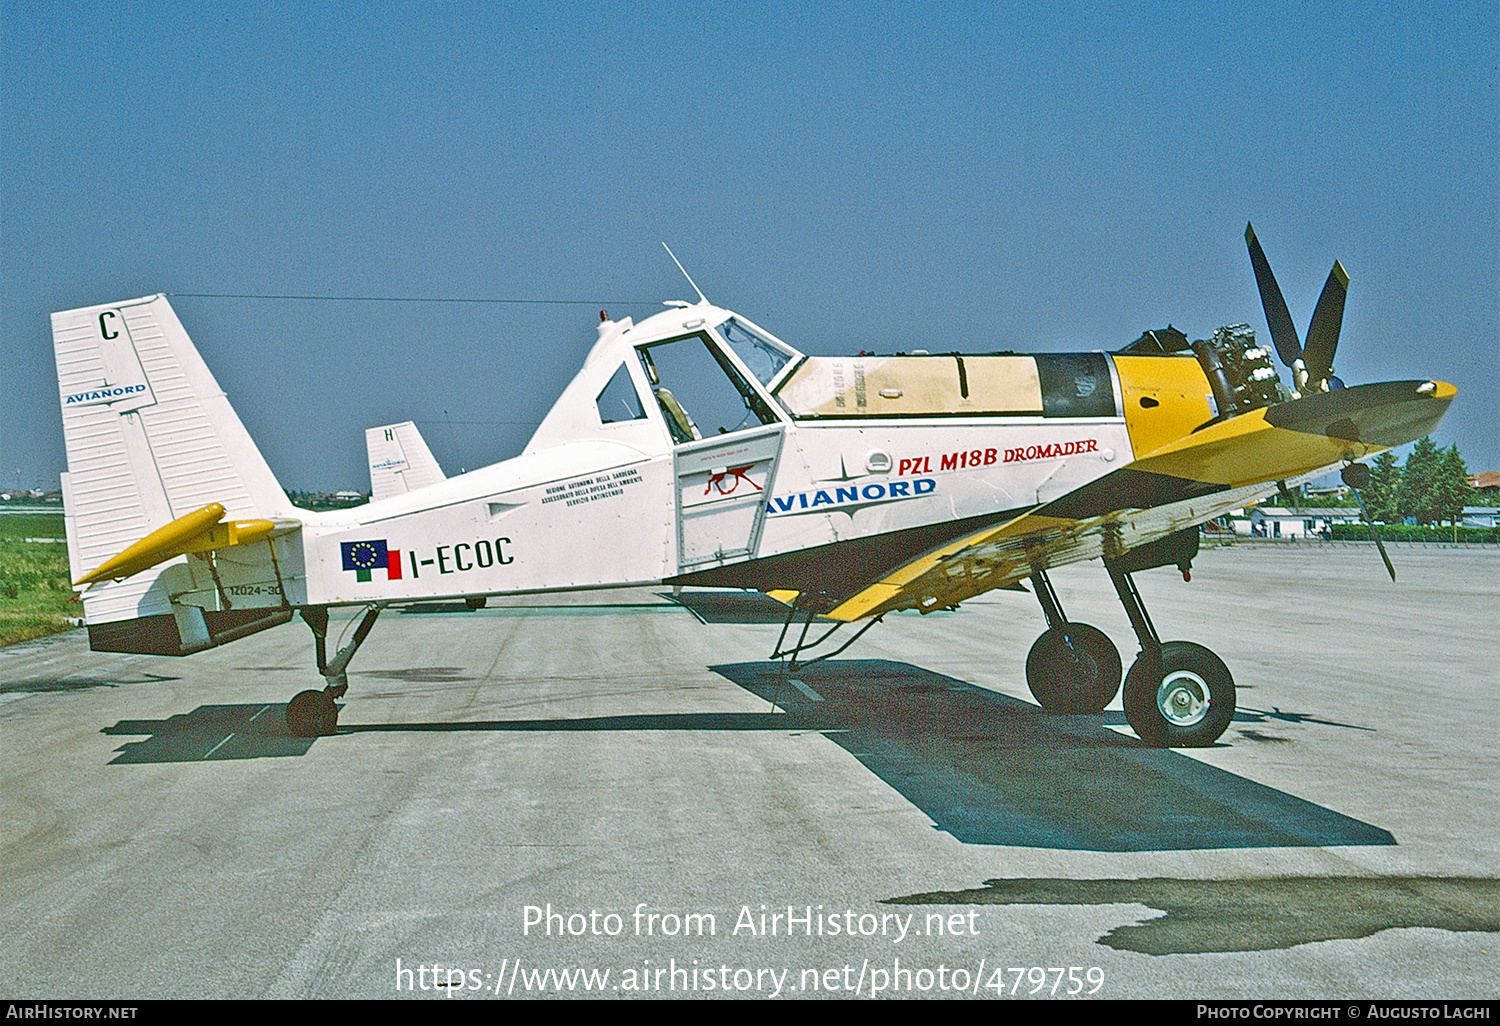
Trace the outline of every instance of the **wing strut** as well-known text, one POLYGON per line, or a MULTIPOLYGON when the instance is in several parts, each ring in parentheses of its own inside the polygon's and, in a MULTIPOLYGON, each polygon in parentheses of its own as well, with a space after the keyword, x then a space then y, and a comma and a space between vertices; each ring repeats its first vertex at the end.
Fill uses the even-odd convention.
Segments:
POLYGON ((1377 529, 1376 524, 1361 495, 1361 489, 1369 487, 1371 476, 1368 466, 1360 463, 1351 462, 1341 469, 1341 478, 1351 489, 1357 501, 1361 514, 1378 549, 1391 580, 1396 581, 1396 572, 1377 529))
POLYGON ((807 642, 806 638, 814 618, 818 615, 811 606, 802 608, 794 601, 791 605, 774 649, 769 658, 773 660, 779 659, 783 661, 783 677, 796 671, 800 668, 835 656, 843 652, 868 630, 883 619, 883 614, 872 618, 835 650, 805 661, 799 661, 800 654, 813 650, 828 641, 845 622, 838 621, 811 642, 807 642), (805 616, 796 642, 789 647, 783 648, 788 632, 800 612, 805 616))

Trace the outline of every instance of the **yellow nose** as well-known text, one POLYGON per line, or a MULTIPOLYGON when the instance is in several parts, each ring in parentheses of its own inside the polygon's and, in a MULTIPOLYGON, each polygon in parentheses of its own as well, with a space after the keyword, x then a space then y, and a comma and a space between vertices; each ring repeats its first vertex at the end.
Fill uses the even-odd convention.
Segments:
POLYGON ((1113 357, 1120 381, 1125 421, 1135 458, 1139 458, 1186 436, 1215 416, 1210 385, 1197 359, 1189 352, 1178 355, 1140 356, 1117 355, 1113 357))

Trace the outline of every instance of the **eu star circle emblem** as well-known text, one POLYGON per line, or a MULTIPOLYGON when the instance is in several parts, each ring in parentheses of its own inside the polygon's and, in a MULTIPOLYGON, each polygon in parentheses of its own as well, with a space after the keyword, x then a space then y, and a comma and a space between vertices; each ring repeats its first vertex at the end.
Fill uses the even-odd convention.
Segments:
POLYGON ((357 542, 351 547, 350 560, 357 569, 372 569, 376 566, 379 553, 375 545, 369 542, 357 542))

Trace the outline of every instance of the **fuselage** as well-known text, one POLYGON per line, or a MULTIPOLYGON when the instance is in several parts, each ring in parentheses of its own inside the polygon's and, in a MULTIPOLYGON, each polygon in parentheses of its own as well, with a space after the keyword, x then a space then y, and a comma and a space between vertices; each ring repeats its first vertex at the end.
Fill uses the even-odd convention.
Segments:
POLYGON ((640 323, 606 321, 584 367, 519 457, 405 494, 303 522, 307 589, 292 604, 344 604, 677 581, 802 590, 797 573, 776 573, 777 557, 844 542, 1012 517, 1064 496, 1214 417, 1209 383, 1191 354, 1117 357, 1102 353, 807 357, 731 311, 701 304, 674 308, 640 323))

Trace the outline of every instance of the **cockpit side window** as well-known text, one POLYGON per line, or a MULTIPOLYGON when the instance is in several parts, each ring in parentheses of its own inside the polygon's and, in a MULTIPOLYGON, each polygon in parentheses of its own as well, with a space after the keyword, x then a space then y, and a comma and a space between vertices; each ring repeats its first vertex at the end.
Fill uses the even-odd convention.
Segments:
POLYGON ((735 318, 729 318, 717 329, 740 360, 762 384, 768 386, 777 373, 792 359, 793 354, 772 343, 735 318))
POLYGON ((760 396, 704 335, 696 335, 639 347, 638 352, 655 397, 675 443, 679 444, 759 425, 777 423, 777 418, 760 396))
POLYGON ((609 424, 645 419, 646 415, 626 366, 623 362, 595 400, 601 423, 609 424))

